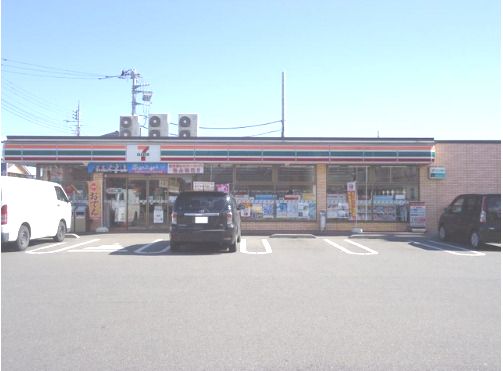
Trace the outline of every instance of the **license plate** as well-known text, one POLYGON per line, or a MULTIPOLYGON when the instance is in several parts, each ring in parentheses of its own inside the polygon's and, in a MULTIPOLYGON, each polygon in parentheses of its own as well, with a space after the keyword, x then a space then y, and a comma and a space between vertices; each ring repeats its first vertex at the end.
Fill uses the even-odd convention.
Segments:
POLYGON ((195 217, 195 223, 198 224, 207 224, 208 222, 208 217, 195 217))

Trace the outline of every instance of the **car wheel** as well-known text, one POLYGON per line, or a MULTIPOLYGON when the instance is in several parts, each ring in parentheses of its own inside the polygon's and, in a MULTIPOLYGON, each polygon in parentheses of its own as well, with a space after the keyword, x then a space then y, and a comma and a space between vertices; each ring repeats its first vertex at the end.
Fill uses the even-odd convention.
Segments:
POLYGON ((230 244, 228 250, 229 248, 229 252, 233 253, 237 251, 237 241, 234 241, 234 242, 230 244))
POLYGON ((439 237, 441 241, 446 241, 448 238, 447 232, 444 226, 442 224, 439 229, 439 237))
POLYGON ((28 227, 28 226, 23 224, 20 228, 18 232, 18 236, 16 241, 16 245, 19 251, 23 251, 24 250, 29 246, 30 238, 30 231, 28 227))
POLYGON ((480 236, 478 232, 478 231, 473 230, 470 234, 470 238, 469 242, 471 247, 473 248, 477 248, 479 246, 480 242, 480 236))
POLYGON ((59 222, 57 233, 53 238, 56 242, 60 242, 64 240, 66 232, 66 224, 62 221, 59 222))

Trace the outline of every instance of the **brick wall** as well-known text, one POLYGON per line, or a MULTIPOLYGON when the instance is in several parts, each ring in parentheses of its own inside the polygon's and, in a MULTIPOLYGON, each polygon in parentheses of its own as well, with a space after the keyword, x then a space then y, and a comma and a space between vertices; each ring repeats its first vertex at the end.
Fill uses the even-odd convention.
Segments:
POLYGON ((501 193, 501 143, 493 142, 471 142, 442 141, 435 143, 436 157, 433 166, 444 166, 446 170, 446 176, 444 180, 428 180, 428 167, 421 167, 420 172, 420 200, 426 202, 427 224, 427 232, 434 235, 437 231, 437 226, 439 218, 443 210, 457 195, 465 193, 501 193))

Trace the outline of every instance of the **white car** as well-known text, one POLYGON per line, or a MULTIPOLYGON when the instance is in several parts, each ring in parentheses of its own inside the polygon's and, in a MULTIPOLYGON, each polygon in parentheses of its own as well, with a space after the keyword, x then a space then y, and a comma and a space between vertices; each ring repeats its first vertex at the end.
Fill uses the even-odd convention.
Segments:
POLYGON ((47 237, 52 237, 58 242, 64 240, 66 232, 71 228, 71 202, 61 186, 56 183, 32 179, 2 176, 0 178, 1 194, 1 242, 14 242, 19 250, 25 250, 29 245, 31 239, 47 237))

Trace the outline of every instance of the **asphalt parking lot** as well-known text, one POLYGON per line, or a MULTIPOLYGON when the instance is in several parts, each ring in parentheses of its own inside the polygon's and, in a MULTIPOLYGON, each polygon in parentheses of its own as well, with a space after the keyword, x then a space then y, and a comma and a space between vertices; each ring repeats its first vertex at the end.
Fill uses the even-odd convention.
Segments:
MULTIPOLYGON (((368 233, 339 236, 319 236, 303 234, 278 234, 266 236, 244 236, 237 252, 245 254, 260 255, 273 253, 273 245, 280 250, 286 248, 298 247, 309 248, 325 248, 330 247, 343 254, 360 256, 385 254, 391 252, 390 247, 405 247, 409 249, 421 249, 425 251, 439 251, 458 256, 484 256, 489 252, 499 252, 502 245, 498 243, 484 244, 474 250, 462 243, 456 242, 442 242, 434 237, 430 237, 417 233, 388 233, 378 234, 368 233)), ((33 255, 44 255, 68 252, 73 253, 94 253, 156 255, 162 255, 179 254, 175 252, 171 252, 168 233, 128 233, 126 234, 89 234, 81 236, 77 234, 68 234, 64 242, 54 243, 51 238, 32 241, 30 247, 22 253, 33 255)), ((181 253, 204 251, 218 253, 222 253, 226 250, 214 245, 186 245, 181 253)), ((2 247, 2 252, 15 251, 13 247, 8 245, 2 247)))
POLYGON ((188 246, 180 252, 170 251, 168 234, 150 233, 71 235, 60 244, 49 239, 36 241, 24 252, 2 250, 2 367, 11 370, 41 369, 62 370, 74 369, 119 370, 155 369, 198 370, 351 370, 355 369, 394 370, 454 369, 459 370, 497 370, 501 364, 501 245, 484 245, 474 251, 459 243, 445 243, 417 234, 401 234, 294 237, 290 236, 244 236, 235 254, 215 246, 188 246))

